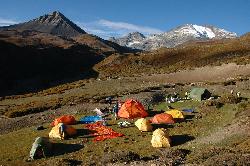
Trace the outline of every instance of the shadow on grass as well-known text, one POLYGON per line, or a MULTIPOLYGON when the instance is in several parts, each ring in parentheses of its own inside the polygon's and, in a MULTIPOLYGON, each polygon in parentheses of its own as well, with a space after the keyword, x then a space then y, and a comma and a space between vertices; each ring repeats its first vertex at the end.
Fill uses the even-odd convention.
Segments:
POLYGON ((84 147, 83 145, 77 144, 71 144, 57 143, 53 143, 53 156, 57 156, 62 155, 69 153, 75 152, 78 151, 84 147))
POLYGON ((95 136, 91 135, 97 132, 96 131, 87 129, 77 129, 77 135, 74 137, 85 138, 91 138, 95 136))
POLYGON ((159 128, 163 128, 168 129, 169 128, 173 128, 173 125, 171 124, 152 124, 153 128, 153 130, 155 130, 159 128))
POLYGON ((82 163, 82 161, 71 159, 63 159, 61 164, 63 165, 67 165, 74 166, 81 165, 82 163))
POLYGON ((155 111, 151 109, 147 111, 149 112, 148 113, 150 117, 152 117, 158 114, 160 114, 166 112, 162 110, 160 111, 155 111))
POLYGON ((196 115, 185 115, 185 120, 189 120, 188 121, 192 120, 195 116, 196 115))
POLYGON ((170 137, 172 141, 172 146, 176 146, 181 145, 187 142, 191 141, 195 139, 195 137, 185 134, 183 135, 176 135, 170 136, 170 137))

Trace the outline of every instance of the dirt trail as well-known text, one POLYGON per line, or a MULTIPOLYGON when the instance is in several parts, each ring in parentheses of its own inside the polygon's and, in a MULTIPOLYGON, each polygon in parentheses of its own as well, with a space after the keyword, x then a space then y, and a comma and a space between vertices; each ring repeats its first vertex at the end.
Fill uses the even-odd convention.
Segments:
POLYGON ((193 70, 186 70, 168 74, 155 74, 146 78, 148 80, 161 80, 165 82, 175 83, 180 82, 180 83, 191 82, 200 82, 219 81, 223 81, 234 78, 238 76, 249 76, 250 74, 250 64, 244 65, 237 65, 233 63, 229 63, 231 64, 224 64, 220 66, 208 66, 200 68, 196 68, 193 70))

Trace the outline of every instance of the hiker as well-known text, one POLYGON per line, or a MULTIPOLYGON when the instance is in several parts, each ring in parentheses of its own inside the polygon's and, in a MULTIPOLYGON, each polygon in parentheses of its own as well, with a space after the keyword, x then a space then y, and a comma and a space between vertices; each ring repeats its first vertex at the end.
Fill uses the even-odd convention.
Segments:
POLYGON ((118 116, 119 106, 119 102, 117 101, 113 108, 113 113, 115 117, 115 120, 117 120, 118 116))
POLYGON ((234 91, 233 89, 229 92, 233 95, 234 91))
POLYGON ((59 124, 59 129, 60 139, 63 140, 64 140, 66 136, 65 133, 66 129, 66 125, 62 124, 64 123, 59 123, 60 125, 59 124))
POLYGON ((237 92, 237 94, 236 94, 239 99, 241 95, 241 92, 237 92))
POLYGON ((105 99, 107 104, 109 104, 110 107, 112 103, 112 97, 110 96, 105 99))
POLYGON ((179 94, 176 92, 175 91, 173 97, 175 98, 179 98, 178 97, 179 94))
POLYGON ((171 95, 167 95, 166 99, 166 103, 171 103, 171 95))
POLYGON ((186 90, 185 94, 185 98, 187 101, 188 97, 188 92, 186 90))

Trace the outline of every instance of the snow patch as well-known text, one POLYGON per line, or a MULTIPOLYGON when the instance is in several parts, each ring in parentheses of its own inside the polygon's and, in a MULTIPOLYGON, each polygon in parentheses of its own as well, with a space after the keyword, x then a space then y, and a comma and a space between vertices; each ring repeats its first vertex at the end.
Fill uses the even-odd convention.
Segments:
POLYGON ((132 41, 134 42, 130 42, 126 45, 131 46, 135 44, 140 44, 142 42, 136 41, 132 41))
POLYGON ((214 38, 216 36, 210 28, 205 27, 197 25, 193 25, 194 29, 200 34, 209 38, 214 38))

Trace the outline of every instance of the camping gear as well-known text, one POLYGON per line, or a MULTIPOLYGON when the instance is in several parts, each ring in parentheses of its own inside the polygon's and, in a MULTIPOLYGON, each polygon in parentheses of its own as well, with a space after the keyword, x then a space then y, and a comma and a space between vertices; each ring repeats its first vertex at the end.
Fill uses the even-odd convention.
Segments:
POLYGON ((184 119, 184 116, 182 112, 176 109, 172 109, 165 112, 166 113, 172 115, 173 118, 176 119, 184 119))
POLYGON ((135 123, 135 127, 136 125, 137 127, 140 131, 152 131, 153 128, 149 121, 150 120, 148 120, 144 118, 142 118, 138 119, 135 123))
POLYGON ((30 159, 32 160, 41 158, 45 157, 45 158, 49 156, 50 154, 51 156, 51 151, 52 145, 49 141, 49 139, 45 137, 37 137, 33 143, 30 152, 29 160, 30 159))
POLYGON ((63 123, 67 125, 72 125, 77 123, 77 122, 73 116, 69 115, 64 115, 60 117, 55 119, 51 124, 51 126, 55 126, 60 123, 63 123))
POLYGON ((107 139, 110 139, 119 137, 124 136, 123 134, 116 132, 112 129, 108 127, 104 126, 103 125, 101 122, 97 122, 93 124, 88 124, 85 126, 87 129, 95 131, 96 132, 91 135, 96 136, 93 141, 95 142, 99 141, 103 141, 107 139))
POLYGON ((104 116, 105 115, 100 109, 96 108, 92 111, 94 112, 99 116, 104 116))
POLYGON ((138 117, 143 118, 148 116, 148 114, 145 110, 142 104, 139 102, 135 100, 131 99, 128 100, 123 104, 118 112, 118 116, 122 118, 133 119, 138 117))
POLYGON ((182 112, 184 112, 193 113, 194 111, 194 109, 183 109, 182 112))
POLYGON ((160 147, 158 148, 165 147, 170 147, 171 145, 171 140, 168 133, 167 129, 161 128, 157 129, 153 132, 153 133, 151 141, 152 146, 155 147, 160 147))
POLYGON ((79 123, 84 124, 94 123, 98 121, 103 121, 103 118, 100 116, 86 116, 82 117, 79 121, 79 123))
POLYGON ((124 121, 123 122, 119 122, 117 123, 119 127, 122 127, 120 128, 124 127, 128 127, 132 124, 130 122, 124 121))
POLYGON ((205 100, 209 98, 210 98, 211 94, 207 89, 203 88, 193 88, 189 94, 189 98, 193 99, 194 100, 200 101, 205 100))
POLYGON ((60 123, 58 124, 52 128, 49 134, 49 138, 54 138, 65 139, 67 137, 75 135, 77 133, 76 129, 70 126, 66 125, 62 123, 60 123))
POLYGON ((150 118, 151 123, 156 124, 171 124, 175 123, 174 119, 173 119, 172 115, 166 113, 163 113, 155 115, 151 120, 150 118))

